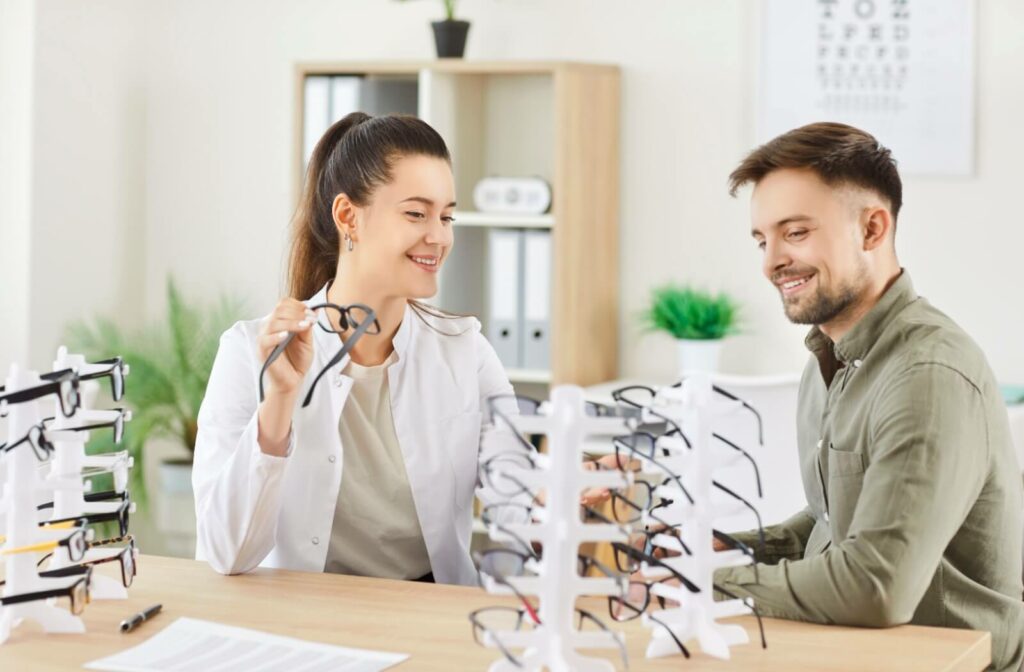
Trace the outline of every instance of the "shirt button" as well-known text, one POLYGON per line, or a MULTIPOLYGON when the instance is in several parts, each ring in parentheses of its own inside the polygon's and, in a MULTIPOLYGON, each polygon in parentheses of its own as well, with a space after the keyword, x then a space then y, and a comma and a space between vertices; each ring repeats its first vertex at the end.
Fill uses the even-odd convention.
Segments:
POLYGON ((827 524, 829 521, 829 515, 828 511, 825 511, 824 514, 824 520, 827 524))
POLYGON ((319 543, 319 538, 315 536, 311 538, 311 540, 314 545, 318 545, 319 543))
POLYGON ((821 448, 823 444, 823 440, 821 439, 820 438, 817 442, 817 448, 821 448))
POLYGON ((860 368, 863 362, 859 359, 855 359, 852 363, 855 368, 860 368))
POLYGON ((336 460, 336 456, 332 454, 333 455, 329 455, 328 459, 330 463, 334 463, 336 460))

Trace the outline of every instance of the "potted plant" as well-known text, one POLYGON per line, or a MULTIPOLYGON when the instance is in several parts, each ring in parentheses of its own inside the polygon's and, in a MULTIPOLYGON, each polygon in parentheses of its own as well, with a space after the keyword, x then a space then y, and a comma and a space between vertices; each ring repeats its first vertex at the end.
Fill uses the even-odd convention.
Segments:
POLYGON ((435 44, 438 58, 463 58, 470 23, 466 21, 455 19, 455 12, 457 0, 442 0, 445 12, 445 20, 432 22, 435 44))
POLYGON ((721 346, 725 337, 737 332, 736 320, 738 311, 738 304, 724 292, 716 295, 688 286, 669 284, 652 290, 650 307, 643 314, 645 324, 648 330, 669 332, 677 341, 679 350, 679 369, 681 374, 699 371, 712 373, 717 371, 721 346))
MULTIPOLYGON (((157 439, 170 439, 185 449, 187 457, 164 461, 161 466, 161 491, 191 492, 191 467, 198 427, 197 419, 222 332, 237 320, 243 309, 239 301, 223 298, 216 304, 206 306, 188 305, 170 277, 167 282, 167 315, 165 321, 131 332, 122 330, 111 319, 99 318, 90 324, 81 321, 68 327, 65 340, 70 350, 95 360, 119 354, 131 368, 131 375, 127 378, 123 404, 132 410, 133 419, 126 427, 123 441, 136 466, 131 472, 132 498, 142 506, 148 501, 142 458, 145 443, 157 439)), ((89 452, 105 452, 115 450, 108 435, 97 434, 88 447, 89 452)))

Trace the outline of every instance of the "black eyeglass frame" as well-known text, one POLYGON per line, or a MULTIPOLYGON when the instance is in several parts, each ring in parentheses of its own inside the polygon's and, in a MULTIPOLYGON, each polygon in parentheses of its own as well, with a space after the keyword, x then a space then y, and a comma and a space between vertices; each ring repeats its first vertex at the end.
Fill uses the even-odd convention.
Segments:
MULTIPOLYGON (((320 310, 337 312, 340 331, 335 330, 328 317, 329 326, 325 327, 318 318, 315 324, 326 332, 340 335, 350 328, 354 329, 353 333, 343 341, 343 345, 315 377, 303 402, 302 407, 309 407, 317 384, 323 376, 349 353, 364 334, 379 335, 381 330, 375 311, 371 308, 362 304, 352 304, 345 306, 327 302, 309 306, 309 310, 316 311, 320 310), (352 310, 363 311, 366 315, 359 320, 353 319, 352 310)), ((285 351, 297 333, 289 331, 284 340, 275 347, 264 363, 259 376, 259 399, 262 404, 265 398, 264 377, 269 368, 285 351)))

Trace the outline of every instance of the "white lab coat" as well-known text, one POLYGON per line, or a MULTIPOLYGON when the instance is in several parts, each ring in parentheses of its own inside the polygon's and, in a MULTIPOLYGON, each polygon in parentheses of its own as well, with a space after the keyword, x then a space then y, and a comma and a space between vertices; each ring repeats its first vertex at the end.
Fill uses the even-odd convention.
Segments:
MULTIPOLYGON (((266 318, 238 323, 223 334, 200 413, 193 472, 197 526, 197 559, 208 561, 215 570, 227 574, 242 573, 259 566, 308 571, 324 571, 344 462, 338 423, 353 380, 342 373, 347 357, 321 378, 309 407, 300 408, 310 383, 340 347, 338 336, 313 326, 315 355, 296 405, 288 454, 284 458, 263 454, 257 442, 258 379, 262 364, 257 353, 257 338, 266 318)), ((432 330, 409 306, 393 342, 398 359, 388 370, 393 419, 435 581, 441 583, 474 585, 478 577, 469 553, 474 492, 478 485, 478 449, 482 432, 491 431, 482 414, 488 396, 512 393, 512 387, 495 352, 482 334, 476 318, 426 318, 445 335, 432 330)), ((485 503, 503 498, 482 488, 478 494, 485 503)), ((306 304, 320 303, 326 299, 326 287, 306 304)))

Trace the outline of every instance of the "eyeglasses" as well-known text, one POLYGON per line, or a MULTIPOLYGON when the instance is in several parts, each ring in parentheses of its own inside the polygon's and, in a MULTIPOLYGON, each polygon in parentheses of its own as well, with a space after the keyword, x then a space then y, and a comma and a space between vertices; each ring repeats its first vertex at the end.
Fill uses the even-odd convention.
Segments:
MULTIPOLYGON (((317 325, 326 332, 341 335, 351 328, 354 332, 343 342, 343 346, 313 380, 302 406, 306 407, 310 404, 316 385, 326 372, 345 357, 364 334, 379 335, 381 330, 374 310, 362 304, 354 304, 343 306, 327 302, 310 306, 311 311, 321 311, 321 317, 317 317, 317 325), (333 327, 336 321, 338 328, 333 327)), ((261 370, 259 382, 260 402, 265 399, 263 379, 268 369, 285 351, 296 335, 294 332, 289 332, 284 340, 275 347, 268 357, 261 370)))
POLYGON ((132 418, 132 410, 121 407, 100 412, 104 414, 114 414, 112 420, 87 422, 82 424, 75 424, 68 426, 57 428, 51 428, 47 426, 56 419, 52 416, 46 418, 42 421, 49 431, 70 431, 79 432, 110 428, 113 430, 113 441, 116 445, 121 443, 124 435, 124 424, 132 418))
MULTIPOLYGON (((71 529, 77 527, 83 527, 86 523, 85 519, 78 518, 80 519, 68 520, 57 523, 42 522, 37 525, 42 528, 53 529, 71 529)), ((0 544, 6 543, 6 535, 0 535, 0 544)))
POLYGON ((537 558, 535 554, 521 552, 506 548, 493 548, 473 555, 480 574, 481 585, 483 585, 483 577, 487 576, 508 589, 518 598, 527 614, 535 624, 540 624, 540 619, 536 609, 526 596, 516 589, 508 579, 512 577, 519 577, 524 576, 525 572, 537 558))
POLYGON ((487 399, 488 410, 495 427, 502 436, 510 434, 526 454, 537 452, 537 447, 529 441, 519 429, 511 418, 516 415, 521 416, 538 416, 543 402, 532 398, 519 395, 495 395, 487 399))
POLYGON ((80 378, 71 368, 50 374, 45 374, 47 383, 12 392, 5 393, 6 388, 0 385, 0 416, 7 414, 6 405, 22 403, 35 400, 42 397, 55 394, 58 398, 62 414, 66 417, 70 417, 80 408, 81 400, 79 389, 79 382, 80 378))
MULTIPOLYGON (((626 598, 609 597, 609 614, 612 619, 618 622, 625 622, 636 619, 644 614, 650 605, 652 595, 657 599, 661 608, 666 609, 668 601, 659 595, 655 595, 650 591, 654 585, 663 581, 675 580, 673 576, 654 582, 630 581, 626 598)), ((691 658, 691 653, 667 623, 652 614, 648 614, 648 619, 663 628, 668 634, 685 658, 691 658)))
MULTIPOLYGON (((109 377, 111 385, 111 393, 113 401, 120 401, 124 394, 124 379, 130 371, 130 367, 124 363, 121 357, 110 358, 87 364, 91 367, 105 367, 101 370, 88 373, 77 373, 79 380, 94 380, 109 377)), ((63 374, 69 369, 40 375, 42 379, 51 380, 63 374)))
POLYGON ((123 492, 127 489, 128 481, 128 471, 133 464, 134 460, 126 450, 116 452, 90 456, 86 458, 92 461, 93 465, 83 468, 80 473, 83 478, 105 474, 112 474, 114 483, 114 491, 123 492))
MULTIPOLYGON (((127 541, 128 545, 108 557, 85 561, 78 564, 56 569, 49 569, 39 572, 39 576, 51 577, 72 576, 84 571, 84 568, 90 568, 97 565, 114 562, 120 562, 123 587, 130 588, 137 571, 136 561, 138 552, 133 535, 129 535, 118 540, 127 541)), ((36 566, 40 566, 53 555, 48 554, 39 560, 36 566)), ((94 543, 89 543, 90 548, 101 545, 94 543)))
POLYGON ((69 598, 71 603, 71 613, 76 616, 82 613, 86 604, 90 603, 90 592, 92 573, 92 567, 87 567, 80 577, 67 587, 8 596, 0 598, 0 605, 10 605, 63 597, 69 598))
MULTIPOLYGON (((625 599, 609 596, 609 607, 612 617, 618 620, 630 620, 617 618, 616 613, 633 614, 630 618, 634 618, 645 611, 650 603, 651 588, 655 585, 670 580, 678 581, 691 593, 701 593, 699 588, 673 567, 653 555, 622 543, 612 542, 618 564, 620 556, 629 559, 624 561, 628 568, 618 567, 622 571, 632 574, 639 570, 643 564, 668 570, 670 576, 651 582, 633 582, 647 585, 639 602, 629 602, 630 598, 638 593, 630 593, 625 599)), ((758 622, 763 648, 767 648, 760 612, 749 598, 740 598, 731 592, 713 583, 713 590, 731 599, 739 599, 753 612, 758 622)), ((659 598, 660 603, 664 608, 664 601, 659 598)))
MULTIPOLYGON (((118 500, 122 501, 130 499, 129 491, 125 489, 120 491, 116 490, 103 491, 94 493, 83 493, 83 499, 87 502, 103 502, 113 500, 118 500)), ((36 506, 37 510, 41 511, 54 508, 54 502, 50 501, 36 506)), ((55 527, 57 526, 49 522, 45 522, 40 524, 55 527)))
MULTIPOLYGON (((621 388, 612 392, 613 400, 638 408, 643 408, 651 405, 657 395, 657 391, 652 387, 641 385, 634 385, 621 388)), ((763 431, 763 422, 760 414, 756 408, 741 398, 725 389, 713 384, 711 388, 713 392, 730 400, 739 402, 741 406, 753 414, 756 420, 758 429, 758 444, 764 446, 763 431)), ((682 380, 670 386, 674 388, 682 387, 682 380)))
MULTIPOLYGON (((117 521, 119 525, 119 532, 121 537, 127 536, 129 529, 129 516, 133 504, 130 498, 126 496, 120 503, 116 509, 108 512, 90 513, 77 517, 87 521, 90 525, 103 522, 113 521, 117 521)), ((50 521, 51 523, 62 522, 69 519, 59 519, 50 521)))
POLYGON ((44 425, 40 423, 31 427, 28 431, 21 439, 9 444, 0 444, 0 452, 8 452, 26 443, 30 445, 37 459, 41 462, 46 462, 55 449, 53 444, 45 435, 44 425))
POLYGON ((484 506, 481 512, 481 520, 486 526, 508 524, 509 522, 524 523, 531 521, 536 516, 543 517, 543 509, 536 509, 532 506, 510 502, 502 502, 484 506))
MULTIPOLYGON (((613 442, 616 449, 616 458, 619 465, 629 458, 622 452, 628 452, 630 456, 635 456, 653 465, 665 474, 681 491, 691 504, 695 503, 693 498, 676 474, 659 460, 654 458, 652 454, 657 452, 657 438, 647 433, 638 433, 623 437, 614 437, 613 442)), ((759 537, 759 547, 763 550, 765 546, 764 531, 760 513, 750 502, 731 489, 717 481, 712 480, 712 486, 737 501, 754 514, 757 521, 757 526, 759 537)), ((653 509, 664 508, 673 503, 669 500, 665 500, 665 506, 647 509, 648 516, 669 527, 675 527, 675 525, 669 524, 653 513, 653 509)), ((660 485, 666 485, 669 480, 665 480, 660 485)))
MULTIPOLYGON (((0 555, 10 555, 49 550, 63 547, 67 549, 68 557, 71 562, 78 562, 83 558, 87 547, 88 539, 91 535, 91 531, 80 527, 66 537, 62 539, 4 550, 0 551, 0 555)), ((68 521, 51 521, 55 523, 68 521)))
MULTIPOLYGON (((764 446, 763 429, 763 423, 761 415, 756 408, 743 399, 735 395, 727 390, 716 385, 712 384, 712 391, 717 394, 733 401, 739 402, 741 406, 753 414, 756 420, 758 429, 758 439, 759 445, 764 446)), ((682 386, 682 380, 672 385, 674 389, 682 386)))
POLYGON ((513 498, 523 494, 534 496, 530 488, 514 475, 515 471, 531 470, 536 469, 540 466, 541 456, 537 454, 508 452, 496 455, 482 462, 480 466, 481 477, 484 484, 501 496, 507 498, 513 498))
MULTIPOLYGON (((522 645, 516 645, 503 640, 502 635, 509 633, 527 633, 535 630, 539 624, 528 617, 529 613, 526 609, 510 607, 494 606, 475 610, 468 616, 472 625, 474 639, 477 644, 483 646, 493 643, 510 663, 518 667, 523 667, 525 662, 519 657, 512 653, 511 649, 526 648, 522 645)), ((628 669, 628 656, 621 636, 613 632, 602 622, 590 612, 576 607, 576 629, 584 633, 592 632, 606 635, 616 643, 623 665, 623 669, 628 669)))
MULTIPOLYGON (((654 456, 658 453, 657 438, 646 432, 639 432, 631 435, 613 438, 617 465, 631 464, 634 457, 639 459, 642 463, 649 463, 665 474, 666 478, 660 485, 665 485, 669 481, 674 482, 690 503, 694 504, 695 500, 675 473, 654 456)), ((667 449, 661 449, 663 453, 668 453, 667 449)), ((651 494, 653 498, 653 489, 651 494)))

